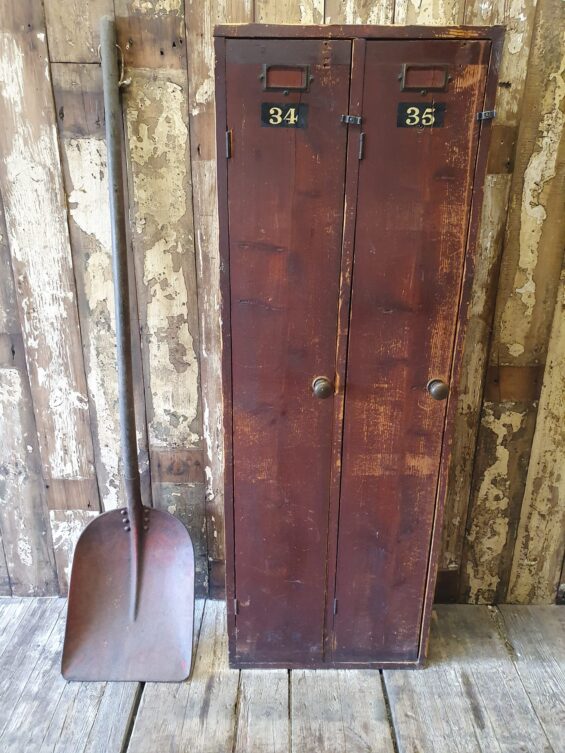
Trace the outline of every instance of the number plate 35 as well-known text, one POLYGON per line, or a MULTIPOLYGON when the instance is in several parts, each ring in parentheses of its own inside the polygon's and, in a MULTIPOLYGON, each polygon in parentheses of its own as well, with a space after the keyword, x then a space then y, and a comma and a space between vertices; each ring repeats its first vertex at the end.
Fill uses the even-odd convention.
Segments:
POLYGON ((435 128, 444 126, 445 103, 412 103, 402 102, 398 104, 397 117, 397 127, 407 127, 422 128, 433 127, 435 128))
POLYGON ((280 104, 263 102, 261 105, 261 126, 266 127, 293 128, 306 128, 307 122, 307 113, 308 107, 304 104, 292 104, 288 103, 280 104))

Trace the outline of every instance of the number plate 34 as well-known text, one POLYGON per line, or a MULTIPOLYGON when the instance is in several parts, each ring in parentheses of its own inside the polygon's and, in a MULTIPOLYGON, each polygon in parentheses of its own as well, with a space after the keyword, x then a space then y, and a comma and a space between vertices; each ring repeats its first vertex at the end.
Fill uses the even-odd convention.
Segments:
POLYGON ((292 104, 288 103, 280 104, 263 102, 261 105, 261 126, 266 127, 293 128, 306 128, 307 122, 307 113, 308 107, 304 104, 292 104))
POLYGON ((397 117, 397 127, 409 127, 420 128, 433 127, 435 128, 444 126, 445 103, 412 103, 402 102, 398 104, 397 117))

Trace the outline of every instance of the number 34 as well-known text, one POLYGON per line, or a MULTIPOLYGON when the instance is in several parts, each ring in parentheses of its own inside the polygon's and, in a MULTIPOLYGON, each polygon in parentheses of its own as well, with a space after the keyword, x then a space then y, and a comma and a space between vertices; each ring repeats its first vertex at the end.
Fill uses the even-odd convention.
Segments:
POLYGON ((426 107, 423 111, 419 108, 414 106, 407 108, 405 123, 410 126, 422 125, 423 126, 432 126, 435 122, 435 112, 433 107, 426 107))
POLYGON ((295 107, 289 107, 285 114, 283 116, 283 110, 279 107, 271 107, 269 111, 269 123, 273 125, 279 125, 284 121, 291 125, 295 125, 299 119, 295 107))

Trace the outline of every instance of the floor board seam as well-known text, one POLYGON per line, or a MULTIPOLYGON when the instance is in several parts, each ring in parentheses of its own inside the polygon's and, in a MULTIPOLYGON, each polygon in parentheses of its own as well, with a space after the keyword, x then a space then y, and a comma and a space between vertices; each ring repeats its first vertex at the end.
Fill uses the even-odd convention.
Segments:
POLYGON ((145 682, 139 683, 135 693, 129 717, 124 731, 120 753, 127 753, 130 744, 142 698, 145 687, 145 682))
MULTIPOLYGON (((60 618, 61 614, 64 609, 64 604, 62 604, 53 622, 51 629, 47 635, 46 635, 42 649, 31 668, 18 696, 16 703, 14 705, 14 711, 20 702, 31 677, 42 657, 44 647, 48 642, 52 634, 56 628, 60 618)), ((8 719, 0 731, 0 743, 9 723, 10 719, 8 719)))
POLYGON ((511 659, 515 662, 517 655, 515 648, 512 643, 507 632, 503 615, 497 606, 489 605, 487 607, 487 611, 503 643, 505 648, 511 659))
POLYGON ((239 669, 238 679, 238 683, 233 713, 234 717, 234 728, 232 746, 232 753, 236 753, 237 742, 238 738, 239 718, 241 706, 242 673, 239 669))
POLYGON ((378 670, 385 707, 386 715, 393 749, 393 753, 400 753, 400 745, 396 730, 392 713, 392 709, 383 670, 378 670))
MULTIPOLYGON (((521 673, 518 667, 519 656, 514 649, 510 657, 514 668, 515 673, 529 703, 530 707, 540 726, 543 732, 548 745, 548 750, 556 753, 544 725, 540 717, 529 693, 522 679, 521 673)), ((500 620, 505 632, 506 630, 506 625, 504 615, 498 607, 494 607, 498 613, 500 620)))

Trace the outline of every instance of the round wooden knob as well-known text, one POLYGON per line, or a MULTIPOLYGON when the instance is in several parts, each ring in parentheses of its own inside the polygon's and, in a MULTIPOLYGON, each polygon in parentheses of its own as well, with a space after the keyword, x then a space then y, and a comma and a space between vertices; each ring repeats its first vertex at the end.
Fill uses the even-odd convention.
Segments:
POLYGON ((315 378, 312 383, 312 388, 314 396, 320 399, 325 399, 329 397, 333 394, 333 387, 332 383, 328 378, 324 376, 320 376, 315 378))
POLYGON ((448 397, 449 391, 449 386, 443 380, 439 379, 433 379, 428 382, 427 386, 427 390, 431 397, 436 400, 440 401, 444 400, 448 397))

